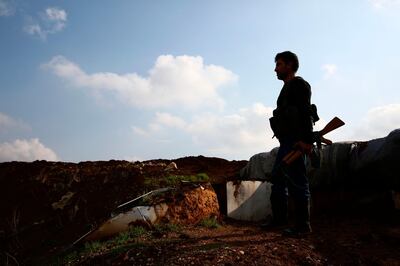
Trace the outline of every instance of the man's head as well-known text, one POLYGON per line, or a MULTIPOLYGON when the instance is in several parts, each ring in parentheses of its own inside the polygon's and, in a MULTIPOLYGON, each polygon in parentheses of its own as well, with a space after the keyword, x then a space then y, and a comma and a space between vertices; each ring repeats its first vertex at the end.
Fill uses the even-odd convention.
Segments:
POLYGON ((285 51, 285 52, 278 53, 275 57, 275 62, 276 64, 275 71, 277 74, 278 79, 285 81, 289 79, 293 78, 299 67, 299 62, 297 56, 293 53, 289 51, 285 51))

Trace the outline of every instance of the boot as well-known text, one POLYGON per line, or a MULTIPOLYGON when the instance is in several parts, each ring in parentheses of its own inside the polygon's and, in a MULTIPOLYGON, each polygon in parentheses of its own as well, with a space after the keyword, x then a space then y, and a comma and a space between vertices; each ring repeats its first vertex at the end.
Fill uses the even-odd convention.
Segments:
POLYGON ((294 237, 300 237, 311 233, 312 229, 310 223, 310 202, 311 201, 308 200, 304 201, 298 201, 295 203, 296 223, 295 227, 284 230, 282 234, 285 236, 294 237))

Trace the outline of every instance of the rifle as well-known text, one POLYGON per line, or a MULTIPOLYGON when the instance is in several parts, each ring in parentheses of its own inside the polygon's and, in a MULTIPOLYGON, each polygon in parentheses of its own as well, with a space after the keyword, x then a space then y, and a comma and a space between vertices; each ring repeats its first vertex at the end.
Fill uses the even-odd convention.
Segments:
MULTIPOLYGON (((313 132, 313 142, 317 143, 318 148, 320 148, 322 144, 320 143, 324 143, 327 145, 331 145, 332 141, 328 139, 324 138, 324 135, 346 124, 343 121, 337 117, 334 117, 322 130, 313 132)), ((312 150, 313 146, 313 144, 308 144, 301 141, 298 141, 294 146, 294 150, 289 153, 283 158, 283 162, 287 165, 289 165, 299 158, 302 154, 310 154, 312 150)))

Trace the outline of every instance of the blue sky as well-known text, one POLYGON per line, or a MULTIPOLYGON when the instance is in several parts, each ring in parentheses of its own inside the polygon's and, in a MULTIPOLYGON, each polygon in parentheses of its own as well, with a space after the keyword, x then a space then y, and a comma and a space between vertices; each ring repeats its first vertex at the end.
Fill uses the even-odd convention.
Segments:
POLYGON ((315 127, 320 128, 335 115, 346 121, 346 126, 327 136, 335 141, 364 140, 386 136, 392 130, 400 127, 400 91, 397 84, 399 70, 400 46, 400 0, 316 1, 107 1, 42 1, 0 0, 0 161, 30 161, 39 159, 69 161, 124 159, 137 160, 164 158, 170 159, 193 155, 215 156, 230 159, 247 159, 254 154, 269 150, 278 145, 266 121, 275 107, 282 83, 276 79, 273 60, 276 53, 286 50, 294 51, 301 60, 298 75, 310 82, 313 92, 312 101, 317 105, 322 119, 315 127))

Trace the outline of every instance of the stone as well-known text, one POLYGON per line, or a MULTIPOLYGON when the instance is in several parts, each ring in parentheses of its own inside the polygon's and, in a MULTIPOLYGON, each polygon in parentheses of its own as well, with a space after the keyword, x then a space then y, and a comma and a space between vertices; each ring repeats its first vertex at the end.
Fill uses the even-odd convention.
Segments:
POLYGON ((175 162, 170 162, 172 163, 168 164, 164 170, 167 172, 174 170, 177 170, 178 168, 175 162))

